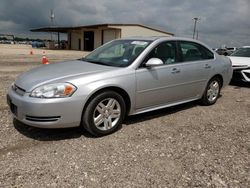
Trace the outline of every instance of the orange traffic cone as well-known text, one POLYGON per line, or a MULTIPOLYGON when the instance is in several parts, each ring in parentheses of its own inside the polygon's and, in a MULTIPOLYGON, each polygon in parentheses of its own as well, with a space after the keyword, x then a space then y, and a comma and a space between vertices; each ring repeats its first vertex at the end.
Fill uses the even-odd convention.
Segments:
POLYGON ((42 64, 49 64, 47 57, 46 59, 45 51, 43 51, 42 64))
POLYGON ((31 48, 30 53, 30 55, 33 55, 33 52, 31 48))

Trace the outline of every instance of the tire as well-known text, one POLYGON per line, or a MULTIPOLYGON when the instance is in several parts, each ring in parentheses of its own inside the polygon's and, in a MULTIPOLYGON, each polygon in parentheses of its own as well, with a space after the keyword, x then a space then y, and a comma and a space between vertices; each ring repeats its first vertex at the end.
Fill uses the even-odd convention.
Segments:
POLYGON ((93 97, 91 101, 88 103, 86 108, 84 112, 83 113, 82 123, 84 128, 90 133, 94 136, 103 136, 115 132, 121 125, 125 115, 126 109, 125 103, 123 98, 122 97, 122 96, 117 93, 116 92, 107 90, 100 93, 93 97))
POLYGON ((211 105, 215 104, 220 94, 221 86, 221 80, 217 77, 215 77, 211 79, 208 83, 204 93, 201 99, 201 103, 204 105, 211 105))

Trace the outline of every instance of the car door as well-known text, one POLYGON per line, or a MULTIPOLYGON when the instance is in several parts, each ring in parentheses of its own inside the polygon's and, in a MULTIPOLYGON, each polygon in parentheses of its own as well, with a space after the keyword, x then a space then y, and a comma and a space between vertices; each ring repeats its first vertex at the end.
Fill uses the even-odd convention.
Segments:
POLYGON ((183 98, 187 99, 192 98, 200 97, 203 93, 203 91, 206 86, 208 80, 209 80, 214 61, 215 61, 213 53, 205 47, 200 44, 194 42, 188 41, 179 41, 177 42, 181 60, 181 65, 180 69, 182 70, 183 82, 183 88, 181 88, 187 90, 184 94, 183 98))
POLYGON ((136 80, 137 84, 136 93, 136 108, 139 109, 165 104, 176 100, 178 93, 176 94, 177 89, 178 91, 178 86, 181 80, 179 80, 180 76, 180 71, 178 65, 175 63, 178 61, 176 45, 176 41, 170 41, 168 42, 163 42, 154 48, 148 55, 143 62, 144 65, 150 58, 158 58, 163 61, 163 65, 150 67, 143 66, 139 67, 136 71, 136 80))
POLYGON ((196 59, 191 61, 192 53, 189 61, 184 59, 183 60, 184 52, 187 52, 184 45, 171 41, 173 42, 164 42, 156 47, 148 56, 145 60, 146 61, 150 58, 155 57, 161 59, 165 64, 161 66, 149 67, 142 67, 136 70, 137 87, 136 94, 136 109, 148 108, 166 105, 195 99, 199 98, 202 87, 206 81, 209 74, 207 70, 211 68, 209 62, 196 59), (170 60, 166 60, 167 57, 164 57, 163 53, 164 49, 160 46, 170 46, 167 48, 165 48, 165 52, 166 56, 169 56, 169 50, 171 50, 170 56, 170 60), (179 50, 178 54, 177 45, 179 50), (206 64, 208 68, 205 68, 206 64))

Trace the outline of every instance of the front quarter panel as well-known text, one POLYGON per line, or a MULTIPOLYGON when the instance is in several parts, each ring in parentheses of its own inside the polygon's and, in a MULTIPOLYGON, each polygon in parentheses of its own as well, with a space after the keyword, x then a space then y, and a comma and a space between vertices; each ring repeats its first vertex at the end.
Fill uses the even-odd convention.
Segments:
MULTIPOLYGON (((70 80, 71 83, 77 86, 77 90, 74 94, 75 97, 82 97, 82 102, 83 108, 92 95, 103 89, 111 87, 116 87, 121 89, 125 91, 128 95, 130 99, 131 104, 131 108, 129 112, 133 111, 135 104, 135 87, 136 89, 135 82, 135 71, 136 70, 123 68, 122 70, 99 74, 97 79, 95 75, 91 78, 80 78, 72 80, 70 80), (90 81, 86 83, 86 79, 90 81)), ((125 101, 126 104, 129 101, 125 101)))

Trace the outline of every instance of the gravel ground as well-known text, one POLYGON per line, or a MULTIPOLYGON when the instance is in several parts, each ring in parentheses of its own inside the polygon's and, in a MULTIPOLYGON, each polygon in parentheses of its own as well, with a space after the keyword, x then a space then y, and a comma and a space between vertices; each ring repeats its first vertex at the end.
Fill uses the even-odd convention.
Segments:
MULTIPOLYGON (((36 49, 33 55, 29 55, 30 47, 10 46, 0 46, 0 130, 0 187, 244 187, 250 187, 250 86, 245 84, 230 85, 222 90, 221 96, 215 105, 207 107, 201 106, 196 102, 156 111, 126 118, 122 128, 114 134, 100 138, 95 138, 79 128, 55 130, 48 130, 29 127, 19 122, 12 120, 11 114, 6 104, 5 97, 8 88, 18 74, 33 67, 40 65, 42 50, 36 49)), ((84 52, 70 51, 45 51, 51 63, 65 59, 75 59, 82 56, 84 52)))

